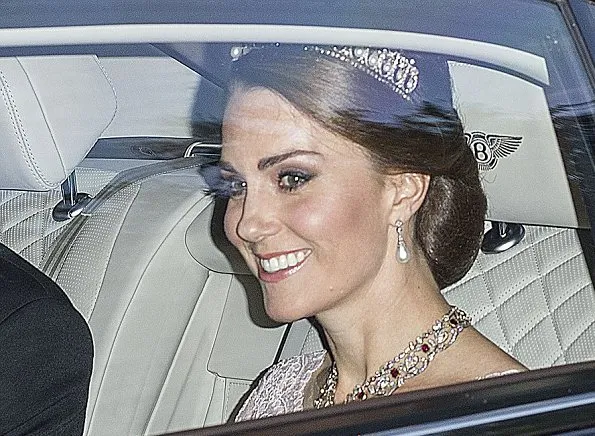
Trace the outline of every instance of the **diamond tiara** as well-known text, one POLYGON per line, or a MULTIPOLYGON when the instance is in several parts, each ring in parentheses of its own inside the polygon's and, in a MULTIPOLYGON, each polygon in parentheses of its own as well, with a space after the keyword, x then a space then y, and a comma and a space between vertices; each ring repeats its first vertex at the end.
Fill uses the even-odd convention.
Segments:
MULTIPOLYGON (((304 51, 314 51, 322 55, 332 57, 348 63, 370 75, 380 82, 387 85, 395 92, 407 100, 411 99, 411 95, 417 87, 419 82, 419 71, 415 63, 415 59, 408 58, 397 51, 391 50, 385 48, 379 49, 363 47, 341 46, 317 46, 307 45, 303 47, 304 51)), ((230 54, 234 62, 254 49, 266 47, 263 45, 245 45, 232 47, 230 54)), ((274 46, 280 46, 277 42, 274 46)))

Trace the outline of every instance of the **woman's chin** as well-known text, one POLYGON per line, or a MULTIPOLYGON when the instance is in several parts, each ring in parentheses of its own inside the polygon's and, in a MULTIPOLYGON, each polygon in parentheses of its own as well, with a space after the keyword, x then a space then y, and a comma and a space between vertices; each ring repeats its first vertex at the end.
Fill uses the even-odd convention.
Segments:
POLYGON ((294 303, 283 303, 279 301, 273 302, 269 301, 265 298, 264 306, 268 317, 273 320, 280 323, 291 323, 314 315, 314 314, 298 305, 294 303))
POLYGON ((306 316, 301 316, 293 311, 284 310, 282 309, 278 310, 274 310, 266 308, 266 312, 269 318, 279 323, 291 323, 303 318, 306 316))

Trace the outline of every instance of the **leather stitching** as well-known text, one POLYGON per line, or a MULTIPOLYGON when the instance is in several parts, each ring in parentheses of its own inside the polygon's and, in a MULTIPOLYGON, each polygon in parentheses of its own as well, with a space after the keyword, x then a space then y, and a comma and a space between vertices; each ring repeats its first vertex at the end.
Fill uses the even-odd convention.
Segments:
MULTIPOLYGON (((563 346, 561 334, 563 325, 556 321, 561 308, 566 307, 568 302, 583 292, 585 288, 590 288, 591 283, 584 284, 584 279, 579 279, 568 285, 573 284, 574 289, 567 286, 553 298, 553 294, 547 294, 546 282, 551 275, 559 272, 560 268, 571 267, 581 262, 582 252, 574 248, 574 240, 568 229, 540 229, 541 231, 531 234, 524 242, 525 246, 518 251, 486 269, 483 264, 484 260, 480 256, 473 272, 457 285, 444 291, 445 295, 455 294, 458 287, 463 286, 480 289, 479 283, 472 284, 471 281, 481 279, 487 291, 488 302, 477 309, 484 313, 474 319, 474 324, 478 323, 495 312, 497 318, 489 321, 491 328, 499 329, 503 336, 504 343, 499 344, 503 348, 509 346, 517 355, 521 343, 529 337, 549 318, 552 324, 548 329, 553 329, 558 347, 552 351, 557 355, 554 362, 561 358, 567 361, 573 360, 567 357, 569 352, 580 337, 584 337, 586 331, 594 325, 594 321, 584 328, 579 327, 580 331, 577 337, 567 346, 563 346), (511 340, 504 329, 500 315, 503 305, 507 303, 536 282, 540 284, 540 292, 544 297, 548 312, 543 311, 531 322, 527 324, 528 330, 523 333, 515 340, 511 340), (486 274, 499 267, 506 268, 506 264, 512 264, 518 260, 518 256, 523 254, 530 263, 537 276, 528 280, 522 278, 511 283, 511 287, 506 292, 511 292, 505 299, 498 304, 494 303, 493 289, 488 287, 488 278, 486 274), (561 249, 565 254, 561 259, 553 258, 548 254, 551 249, 550 245, 561 249), (554 243, 559 238, 560 242, 554 243), (545 250, 545 255, 540 253, 545 250)), ((540 366, 545 365, 549 362, 541 362, 540 366)), ((590 319, 584 319, 585 324, 590 319)))
MULTIPOLYGON (((494 305, 494 307, 481 317, 474 321, 475 324, 483 319, 493 312, 497 310, 529 286, 539 280, 541 281, 543 277, 545 277, 561 266, 582 255, 581 254, 577 254, 561 264, 551 269, 544 274, 534 279, 530 282, 516 290, 516 291, 504 300, 498 305, 494 305)), ((546 304, 548 307, 548 313, 518 339, 511 344, 513 348, 540 323, 546 318, 553 315, 565 302, 581 291, 585 287, 582 287, 568 296, 558 305, 552 309, 545 296, 544 288, 542 283, 542 292, 546 300, 546 304)), ((554 324, 555 333, 561 350, 563 348, 560 340, 558 327, 554 324)), ((508 343, 508 338, 504 335, 507 341, 508 343)))
MULTIPOLYGON (((516 256, 527 251, 527 250, 533 246, 529 246, 508 259, 489 268, 481 272, 452 289, 453 290, 457 287, 465 284, 471 280, 483 276, 496 268, 514 260, 516 256)), ((496 306, 494 303, 494 308, 486 313, 486 314, 477 320, 478 321, 493 312, 498 307, 504 304, 525 288, 540 279, 541 275, 540 275, 515 291, 496 306)), ((570 261, 582 255, 582 253, 578 253, 564 261, 558 265, 555 266, 543 274, 544 277, 570 261)), ((541 244, 555 236, 561 235, 562 231, 550 235, 534 243, 535 246, 541 244)))
MULTIPOLYGON (((19 208, 20 215, 17 216, 18 220, 13 222, 9 223, 7 227, 2 228, 2 231, 5 232, 10 230, 39 213, 47 211, 46 205, 42 207, 33 207, 19 208)), ((27 202, 27 198, 23 199, 22 197, 27 195, 31 195, 31 193, 24 193, 10 199, 4 203, 0 204, 0 208, 10 208, 9 204, 16 202, 20 202, 22 200, 30 205, 34 202, 27 202)), ((51 199, 52 196, 45 192, 38 193, 34 193, 33 195, 37 194, 45 196, 51 199)))
MULTIPOLYGON (((480 274, 483 283, 487 291, 490 302, 494 309, 488 311, 488 313, 484 315, 481 319, 485 318, 489 313, 496 312, 496 319, 500 330, 506 342, 507 350, 512 350, 512 345, 507 334, 502 321, 500 312, 497 310, 499 306, 496 306, 491 287, 488 285, 487 280, 485 274, 480 274)), ((475 321, 478 322, 479 320, 475 321)))
MULTIPOLYGON (((534 330, 540 324, 549 317, 552 317, 555 312, 566 302, 572 298, 581 291, 585 287, 582 287, 576 292, 564 299, 564 301, 556 308, 549 312, 544 316, 532 327, 525 333, 515 342, 514 347, 522 340, 534 330)), ((561 350, 563 350, 560 340, 558 336, 558 332, 556 332, 557 339, 561 350)), ((555 322, 552 320, 555 330, 555 322)))
POLYGON ((516 348, 522 340, 528 336, 531 333, 544 321, 548 319, 551 315, 549 312, 543 316, 526 332, 522 335, 520 336, 518 340, 514 342, 513 348, 516 348))
MULTIPOLYGON (((543 282, 543 278, 552 271, 558 267, 555 267, 543 275, 541 272, 538 256, 534 248, 531 251, 531 256, 538 274, 539 280, 539 284, 541 288, 546 304, 548 311, 549 316, 552 317, 555 310, 552 307, 551 301, 549 295, 543 282)), ((552 318, 552 323, 557 343, 559 348, 562 353, 563 351, 562 343, 559 328, 552 318)), ((566 298, 567 301, 570 297, 566 298)))
POLYGON ((8 192, 13 195, 6 196, 6 198, 2 201, 0 203, 0 208, 14 200, 19 197, 25 194, 22 193, 24 192, 15 191, 4 191, 4 194, 6 194, 6 192, 8 192))
MULTIPOLYGON (((53 144, 55 150, 61 165, 64 177, 67 177, 66 170, 66 165, 61 153, 57 141, 55 137, 54 132, 49 122, 45 111, 44 110, 38 94, 28 72, 25 67, 17 57, 17 61, 21 67, 30 86, 33 91, 34 96, 43 118, 44 122, 53 144)), ((46 182, 50 185, 54 185, 48 182, 46 182)), ((31 158, 34 159, 33 153, 31 158)))
MULTIPOLYGON (((507 297, 490 312, 490 313, 497 308, 505 304, 510 300, 516 296, 517 294, 525 289, 529 286, 547 276, 560 267, 576 258, 581 256, 581 254, 577 254, 558 265, 552 268, 543 274, 539 273, 539 268, 537 264, 536 268, 538 269, 538 276, 515 291, 514 293, 507 297)), ((542 283, 541 285, 543 294, 545 295, 544 287, 542 283)))
POLYGON ((93 56, 94 60, 100 69, 107 81, 113 93, 114 98, 115 106, 112 116, 99 136, 101 137, 111 124, 115 118, 119 108, 118 96, 117 95, 116 90, 111 79, 107 73, 107 72, 97 56, 93 56))
POLYGON ((569 351, 580 338, 584 336, 593 325, 595 325, 595 320, 593 320, 584 328, 574 340, 570 342, 569 346, 564 351, 564 356, 569 351))
POLYGON ((43 176, 41 169, 39 167, 31 150, 23 123, 17 108, 9 85, 4 74, 0 70, 0 80, 2 95, 9 113, 17 141, 19 145, 24 160, 32 175, 42 188, 49 188, 53 187, 43 176))

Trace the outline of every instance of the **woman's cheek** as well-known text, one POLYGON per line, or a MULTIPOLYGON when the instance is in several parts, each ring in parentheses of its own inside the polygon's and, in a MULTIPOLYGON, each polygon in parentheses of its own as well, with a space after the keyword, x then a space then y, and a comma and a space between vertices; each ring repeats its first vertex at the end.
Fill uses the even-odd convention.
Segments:
POLYGON ((336 231, 338 227, 343 227, 341 222, 345 217, 344 213, 351 213, 344 207, 345 203, 336 199, 334 195, 324 195, 308 196, 293 204, 287 209, 290 214, 291 226, 294 230, 305 238, 311 240, 326 239, 326 236, 336 231))

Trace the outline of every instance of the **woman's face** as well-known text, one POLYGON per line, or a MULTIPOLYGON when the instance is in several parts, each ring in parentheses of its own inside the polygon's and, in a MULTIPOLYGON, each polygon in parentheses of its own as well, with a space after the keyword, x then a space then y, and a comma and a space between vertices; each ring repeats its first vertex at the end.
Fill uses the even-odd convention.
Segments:
POLYGON ((224 184, 230 196, 225 217, 226 236, 239 249, 253 273, 260 279, 263 288, 265 307, 270 317, 279 321, 290 321, 318 314, 350 302, 359 304, 385 264, 394 261, 393 250, 388 248, 391 206, 390 189, 358 146, 325 130, 300 113, 284 99, 266 89, 236 90, 229 102, 224 119, 221 167, 224 184))

